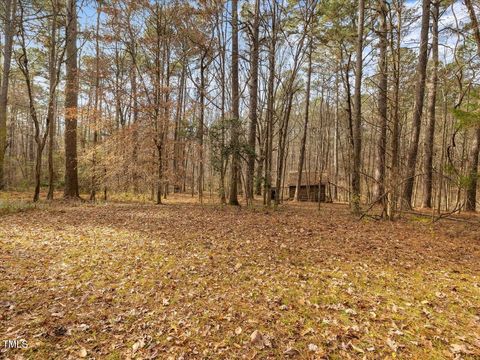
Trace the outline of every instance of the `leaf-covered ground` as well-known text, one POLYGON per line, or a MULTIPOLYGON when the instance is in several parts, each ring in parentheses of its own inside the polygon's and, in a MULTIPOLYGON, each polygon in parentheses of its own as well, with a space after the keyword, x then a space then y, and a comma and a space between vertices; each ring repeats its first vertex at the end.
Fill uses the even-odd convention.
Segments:
POLYGON ((420 219, 404 219, 393 223, 354 219, 344 205, 325 204, 319 212, 313 204, 289 204, 276 211, 194 204, 177 197, 162 206, 136 203, 82 204, 56 203, 18 212, 8 212, 0 217, 0 358, 67 359, 87 358, 104 359, 266 359, 292 358, 305 359, 375 359, 384 358, 419 359, 480 358, 480 228, 472 224, 442 221, 433 225, 420 219), (3 339, 26 339, 29 347, 22 350, 3 350, 3 339))

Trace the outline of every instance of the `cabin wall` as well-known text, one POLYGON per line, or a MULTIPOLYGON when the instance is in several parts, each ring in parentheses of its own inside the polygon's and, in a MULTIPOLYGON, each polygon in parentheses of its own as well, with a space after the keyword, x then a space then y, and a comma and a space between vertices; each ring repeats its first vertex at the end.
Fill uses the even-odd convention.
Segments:
MULTIPOLYGON (((298 200, 301 201, 307 201, 318 202, 319 196, 320 196, 320 202, 325 202, 326 198, 325 186, 323 183, 320 187, 320 194, 318 190, 318 185, 314 185, 308 186, 304 185, 300 186, 298 200)), ((289 200, 293 200, 295 196, 296 186, 291 185, 293 186, 289 186, 289 200)))

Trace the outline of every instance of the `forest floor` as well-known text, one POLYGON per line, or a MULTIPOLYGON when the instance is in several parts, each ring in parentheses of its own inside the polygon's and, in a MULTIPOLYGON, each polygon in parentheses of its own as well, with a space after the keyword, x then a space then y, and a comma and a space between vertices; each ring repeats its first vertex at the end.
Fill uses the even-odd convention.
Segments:
POLYGON ((176 196, 161 206, 124 201, 101 204, 55 202, 4 211, 0 221, 0 358, 67 359, 87 358, 104 359, 278 359, 287 357, 302 359, 375 359, 384 358, 417 359, 480 359, 480 229, 478 225, 443 220, 434 224, 421 217, 410 217, 390 222, 354 218, 345 205, 323 204, 319 212, 314 204, 288 204, 275 211, 258 208, 236 208, 196 204, 188 197, 176 196), (25 339, 29 345, 23 350, 3 349, 6 339, 25 339))

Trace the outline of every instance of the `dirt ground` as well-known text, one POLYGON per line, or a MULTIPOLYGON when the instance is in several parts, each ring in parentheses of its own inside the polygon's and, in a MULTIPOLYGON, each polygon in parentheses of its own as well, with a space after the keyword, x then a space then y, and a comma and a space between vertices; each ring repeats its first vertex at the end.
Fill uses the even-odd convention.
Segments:
POLYGON ((233 208, 192 203, 188 197, 177 197, 160 206, 129 202, 117 202, 97 205, 57 202, 5 213, 0 220, 0 358, 65 359, 91 358, 98 359, 275 359, 286 358, 309 359, 480 359, 480 226, 446 220, 433 224, 421 217, 408 217, 392 223, 354 218, 344 205, 326 204, 319 210, 312 204, 288 204, 275 211, 261 208, 233 208), (4 340, 23 339, 27 341, 26 349, 4 349, 4 340))

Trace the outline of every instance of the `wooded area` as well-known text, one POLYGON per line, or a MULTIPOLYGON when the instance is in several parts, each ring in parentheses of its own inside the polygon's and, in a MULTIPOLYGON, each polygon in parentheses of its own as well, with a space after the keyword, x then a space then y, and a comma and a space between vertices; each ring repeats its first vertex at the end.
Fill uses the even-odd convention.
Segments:
POLYGON ((39 358, 283 358, 474 358, 480 355, 479 220, 480 86, 480 2, 476 0, 4 0, 0 1, 0 231, 0 306, 6 309, 0 320, 0 340, 28 339, 27 352, 4 343, 0 356, 39 358), (97 303, 102 319, 84 317, 97 303), (80 301, 76 312, 66 302, 80 301), (229 305, 229 292, 238 297, 229 305))
POLYGON ((383 216, 394 219, 396 210, 421 207, 444 211, 476 210, 479 144, 477 71, 480 40, 476 3, 448 1, 368 1, 249 1, 237 2, 210 1, 192 2, 106 0, 79 4, 75 2, 7 0, 3 6, 2 83, 0 105, 0 176, 4 190, 34 188, 33 201, 38 201, 40 189, 48 187, 48 199, 52 199, 55 189, 64 189, 64 197, 75 198, 86 192, 93 201, 110 193, 131 193, 148 195, 158 204, 172 192, 192 193, 201 203, 206 193, 234 206, 243 198, 250 204, 255 196, 263 196, 264 205, 279 204, 287 198, 288 174, 296 171, 298 185, 312 173, 322 173, 330 201, 348 202, 357 214, 365 204, 382 203, 383 216))

